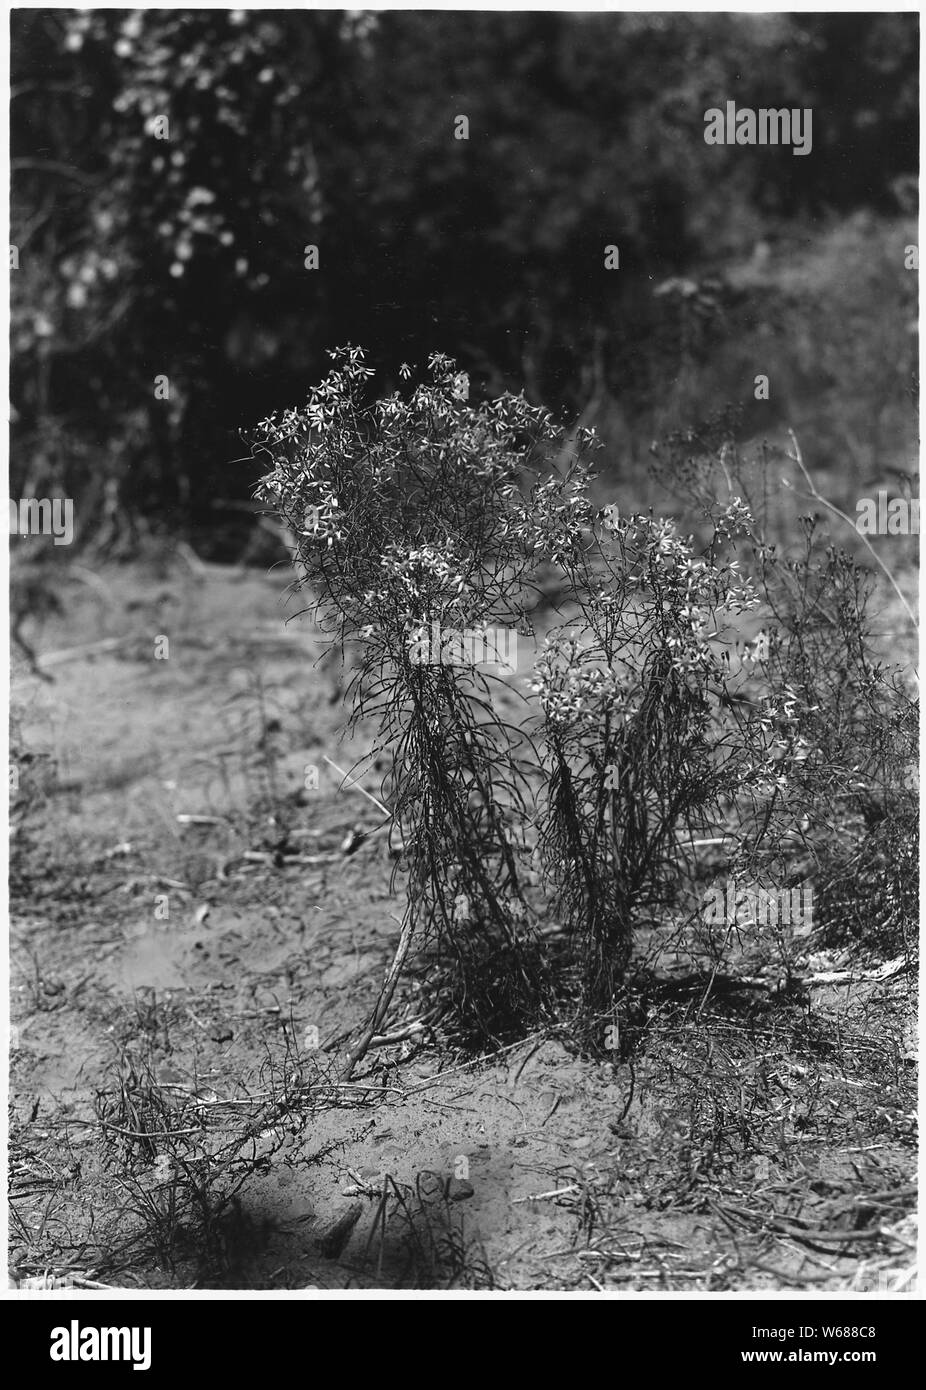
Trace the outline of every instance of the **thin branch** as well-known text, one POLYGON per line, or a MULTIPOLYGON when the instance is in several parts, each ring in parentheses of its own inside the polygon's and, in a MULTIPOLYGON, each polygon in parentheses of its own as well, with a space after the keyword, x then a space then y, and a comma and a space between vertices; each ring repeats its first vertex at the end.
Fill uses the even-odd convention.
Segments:
POLYGON ((389 1007, 414 935, 415 918, 413 897, 410 891, 409 902, 401 927, 400 937, 393 960, 387 972, 379 998, 362 1036, 349 1053, 340 1075, 341 1082, 348 1082, 358 1064, 366 1054, 374 1038, 380 1029, 389 1007))
POLYGON ((381 811, 388 819, 392 820, 392 814, 385 806, 362 787, 358 781, 346 781, 349 775, 344 771, 326 755, 323 755, 326 762, 340 774, 343 780, 340 790, 357 789, 381 811))
POLYGON ((47 173, 66 178, 90 188, 99 187, 104 181, 106 175, 91 175, 59 160, 48 160, 20 157, 10 160, 11 173, 22 171, 47 173))
MULTIPOLYGON (((818 491, 804 463, 798 442, 793 430, 788 430, 795 453, 785 455, 799 467, 809 489, 809 494, 797 494, 809 497, 822 505, 848 525, 859 537, 887 579, 903 606, 917 635, 919 632, 917 620, 908 602, 893 575, 864 534, 859 531, 854 521, 826 498, 818 491)), ((791 485, 785 480, 787 486, 791 489, 791 485)))

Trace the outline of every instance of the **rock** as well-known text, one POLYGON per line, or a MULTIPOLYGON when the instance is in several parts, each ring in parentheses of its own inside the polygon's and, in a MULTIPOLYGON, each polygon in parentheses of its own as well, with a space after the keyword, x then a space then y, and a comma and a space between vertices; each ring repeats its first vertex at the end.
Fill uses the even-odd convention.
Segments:
POLYGON ((349 1240, 355 1226, 362 1215, 364 1209, 362 1204, 354 1203, 343 1214, 316 1235, 316 1244, 321 1254, 327 1258, 335 1259, 339 1257, 349 1240))
POLYGON ((466 1180, 453 1177, 449 1181, 447 1185, 447 1195, 450 1201, 461 1201, 474 1197, 474 1188, 470 1182, 466 1180))

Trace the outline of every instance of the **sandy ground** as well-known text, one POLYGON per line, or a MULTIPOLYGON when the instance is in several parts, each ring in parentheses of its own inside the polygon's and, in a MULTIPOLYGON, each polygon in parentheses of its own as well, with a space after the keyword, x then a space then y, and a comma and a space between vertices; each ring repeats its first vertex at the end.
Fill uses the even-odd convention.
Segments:
MULTIPOLYGON (((321 648, 307 619, 283 625, 285 574, 208 567, 198 583, 178 564, 160 572, 142 564, 101 574, 106 593, 70 584, 65 612, 44 625, 36 641, 54 684, 39 681, 14 657, 14 745, 21 781, 14 803, 11 1265, 16 1279, 92 1280, 121 1287, 494 1287, 502 1289, 846 1289, 911 1292, 914 1228, 912 973, 901 963, 887 979, 867 978, 884 964, 856 948, 803 965, 808 976, 827 966, 854 973, 855 984, 811 987, 792 1000, 754 991, 710 1001, 695 1028, 692 999, 682 995, 651 1004, 645 1041, 631 1066, 583 1060, 563 1027, 482 1059, 455 1049, 439 1022, 369 1054, 349 1087, 334 1087, 338 1050, 369 1013, 395 942, 403 892, 382 834, 344 854, 346 836, 381 823, 378 810, 355 791, 341 791, 326 756, 348 770, 370 746, 341 744, 337 669, 317 663, 321 648), (307 765, 319 768, 318 790, 305 786, 307 765), (161 636, 169 637, 169 659, 155 659, 161 636), (194 1193, 212 1194, 196 1218, 194 1193)), ((393 1031, 422 1015, 422 963, 403 982, 389 1018, 393 1031)), ((375 795, 380 777, 362 762, 360 780, 375 795)))

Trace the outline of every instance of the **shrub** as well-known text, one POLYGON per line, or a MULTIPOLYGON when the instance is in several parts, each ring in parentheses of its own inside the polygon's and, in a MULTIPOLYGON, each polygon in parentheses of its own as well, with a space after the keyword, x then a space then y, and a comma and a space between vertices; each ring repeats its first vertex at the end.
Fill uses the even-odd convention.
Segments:
POLYGON ((567 484, 546 488, 544 517, 532 521, 519 489, 537 446, 557 436, 548 416, 518 396, 470 407, 465 377, 443 356, 430 358, 431 379, 402 399, 398 393, 370 404, 363 389, 369 373, 357 348, 332 353, 337 367, 311 395, 306 408, 264 421, 257 445, 273 459, 260 494, 284 515, 298 537, 299 580, 315 595, 315 614, 334 642, 355 652, 351 721, 376 717, 379 746, 391 754, 392 819, 407 848, 408 902, 400 950, 429 939, 456 964, 450 987, 462 1025, 492 1039, 540 1015, 544 1001, 543 972, 511 835, 510 817, 523 815, 524 773, 519 763, 525 736, 496 717, 490 693, 499 677, 465 661, 454 665, 453 643, 462 633, 487 640, 482 652, 495 658, 499 633, 513 639, 524 625, 530 583, 546 553, 544 531, 567 484))
MULTIPOLYGON (((730 872, 757 883, 767 878, 788 887, 803 879, 813 880, 816 922, 830 935, 849 934, 913 946, 917 931, 917 875, 913 870, 917 839, 918 689, 915 672, 889 659, 872 610, 877 591, 873 574, 856 556, 834 544, 818 510, 795 517, 789 528, 783 524, 772 482, 773 469, 795 471, 823 512, 841 517, 816 490, 792 436, 792 452, 763 448, 753 457, 742 457, 736 445, 730 418, 721 416, 665 442, 658 465, 689 498, 710 527, 733 491, 747 499, 751 517, 742 548, 743 565, 752 574, 761 601, 757 612, 762 625, 756 640, 731 652, 726 694, 755 766, 728 809, 728 830, 733 833, 730 872), (777 516, 776 535, 768 522, 770 514, 777 516)), ((894 639, 890 655, 903 654, 906 644, 894 639)))
POLYGON ((736 484, 739 463, 726 420, 669 441, 662 460, 699 506, 700 541, 653 515, 621 517, 616 503, 596 513, 591 502, 593 432, 581 432, 566 472, 549 468, 560 434, 547 413, 512 395, 471 406, 466 377, 444 356, 431 356, 428 380, 407 392, 371 401, 362 351, 348 347, 331 353, 336 366, 303 407, 263 421, 255 446, 271 463, 260 490, 293 529, 298 579, 331 641, 355 654, 349 721, 376 719, 378 750, 390 753, 391 828, 404 840, 407 901, 398 950, 367 1032, 350 1056, 349 1071, 380 1026, 411 946, 434 945, 461 1032, 498 1041, 549 1014, 554 996, 525 874, 527 851, 537 852, 545 886, 562 919, 579 982, 575 1027, 590 1044, 602 1018, 616 1012, 639 916, 692 887, 690 848, 721 843, 728 872, 782 888, 837 861, 846 844, 846 817, 872 800, 909 835, 913 706, 874 657, 866 613, 868 578, 851 557, 822 542, 815 517, 802 520, 799 551, 777 551, 736 484), (540 706, 517 727, 501 716, 503 675, 479 667, 517 665, 517 639, 534 642, 538 587, 552 576, 571 615, 547 630, 536 656, 532 684, 540 706))
POLYGON ((725 675, 719 645, 733 618, 755 607, 759 598, 738 573, 736 561, 719 553, 743 519, 731 504, 707 556, 697 555, 692 538, 681 537, 672 522, 648 517, 617 518, 615 507, 607 508, 600 537, 570 570, 569 583, 580 617, 550 636, 536 666, 547 780, 542 853, 556 898, 583 955, 582 1016, 588 1020, 609 1009, 630 959, 633 919, 639 908, 667 902, 677 884, 680 862, 679 837, 690 837, 716 822, 722 795, 732 793, 743 779, 744 748, 729 736, 723 706, 725 675))

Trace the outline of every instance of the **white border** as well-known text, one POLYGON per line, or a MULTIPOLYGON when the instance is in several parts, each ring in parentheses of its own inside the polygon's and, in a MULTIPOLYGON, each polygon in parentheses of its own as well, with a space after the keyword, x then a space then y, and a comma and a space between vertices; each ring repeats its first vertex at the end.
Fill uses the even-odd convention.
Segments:
MULTIPOLYGON (((834 1302, 833 1292, 756 1290, 751 1292, 651 1291, 508 1291, 256 1290, 136 1290, 117 1288, 108 1292, 74 1289, 32 1291, 6 1288, 0 1291, 0 1302, 92 1303, 117 1300, 129 1302, 195 1302, 408 1301, 485 1301, 754 1302, 764 1300, 786 1303, 834 1302)), ((426 10, 441 11, 517 11, 583 13, 842 13, 883 13, 877 5, 856 6, 833 0, 785 4, 705 4, 696 6, 649 3, 626 5, 587 3, 566 5, 537 0, 502 4, 476 0, 448 5, 436 1, 425 5, 389 3, 363 7, 373 12, 426 10)), ((8 887, 9 815, 8 800, 4 798, 0 829, 4 948, 0 968, 0 1036, 5 1052, 0 1083, 0 1159, 5 1174, 8 1169, 8 1138, 10 985, 8 887)), ((63 3, 17 5, 22 10, 90 9, 245 10, 343 10, 347 5, 289 5, 272 2, 238 6, 209 3, 140 5, 108 0, 91 6, 63 3)), ((5 195, 2 214, 6 229, 5 245, 9 246, 9 96, 10 86, 9 5, 4 5, 0 57, 0 89, 6 93, 0 130, 0 167, 5 195)), ((10 676, 8 603, 1 603, 0 662, 6 704, 3 733, 9 763, 8 730, 10 676)), ((923 245, 922 199, 926 121, 923 98, 925 63, 922 25, 920 35, 920 209, 919 246, 923 245)), ((838 1294, 838 1303, 917 1302, 920 1293, 845 1293, 838 1294)), ((4 384, 9 380, 9 276, 4 280, 3 309, 5 327, 0 348, 0 371, 4 384)), ((4 469, 9 472, 9 399, 4 396, 2 452, 4 469)), ((0 1210, 0 1238, 5 1265, 8 1251, 8 1211, 5 1199, 0 1210)), ((889 12, 923 13, 922 5, 905 0, 889 5, 889 12)), ((0 581, 8 593, 8 536, 0 560, 0 581)), ((920 847, 920 903, 926 901, 926 867, 920 847)), ((920 614, 926 592, 921 540, 919 584, 920 614)), ((922 354, 926 316, 922 293, 919 306, 920 345, 922 354)), ((921 1140, 919 1170, 921 1191, 926 1174, 926 1154, 921 1140)), ((920 962, 920 1004, 926 994, 926 962, 920 962)), ((922 441, 926 408, 920 399, 920 436, 922 441)), ((926 735, 926 716, 921 709, 921 744, 926 735)), ((921 1133, 924 1110, 922 1084, 920 1090, 921 1133)), ((921 825, 926 797, 921 786, 921 825)))

